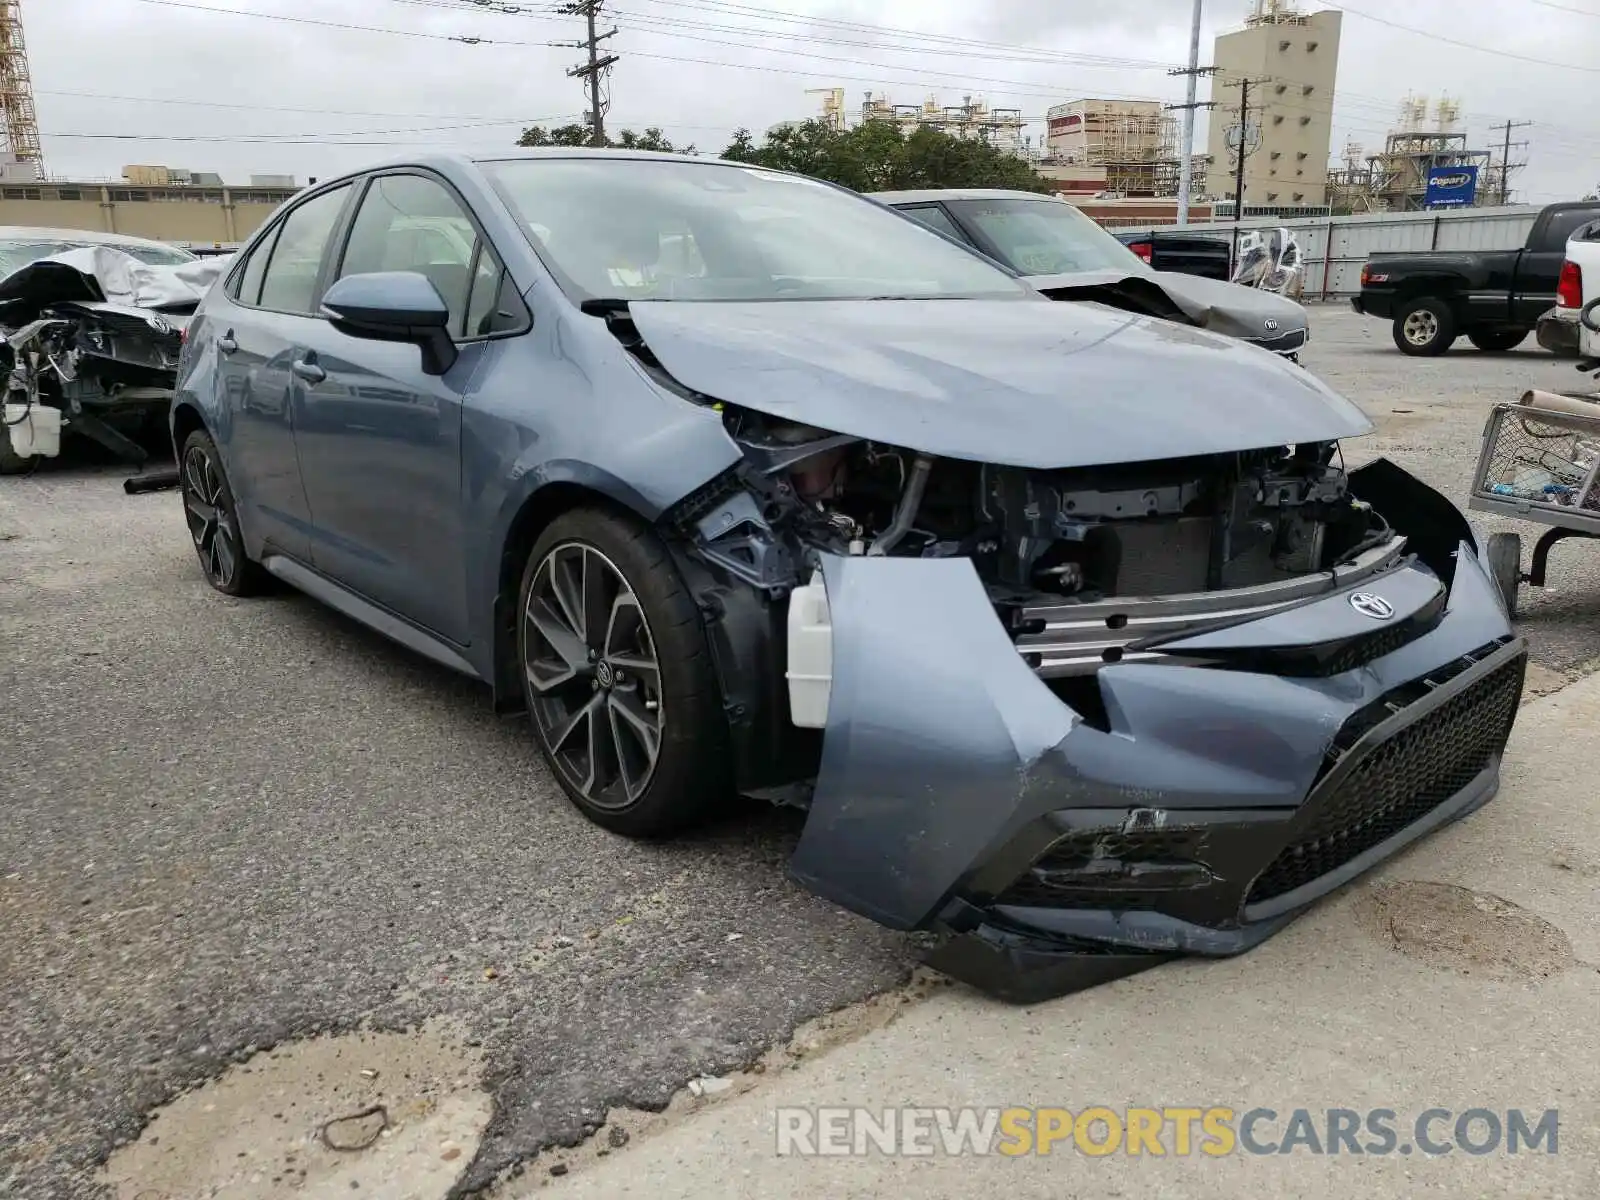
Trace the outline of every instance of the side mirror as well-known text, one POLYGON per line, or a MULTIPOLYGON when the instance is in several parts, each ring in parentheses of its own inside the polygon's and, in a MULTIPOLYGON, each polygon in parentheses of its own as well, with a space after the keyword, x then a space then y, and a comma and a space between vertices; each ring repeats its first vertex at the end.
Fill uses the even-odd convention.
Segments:
POLYGON ((322 312, 337 330, 353 337, 415 344, 421 348, 423 372, 436 376, 446 373, 460 354, 449 333, 450 309, 431 280, 419 272, 376 272, 347 276, 335 282, 322 297, 322 312))

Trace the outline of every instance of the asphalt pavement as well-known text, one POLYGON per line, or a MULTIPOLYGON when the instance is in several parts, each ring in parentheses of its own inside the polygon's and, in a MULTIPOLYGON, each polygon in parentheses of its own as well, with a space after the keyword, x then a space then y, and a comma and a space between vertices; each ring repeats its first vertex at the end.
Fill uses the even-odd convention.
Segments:
POLYGON ((1600 1179, 1600 1049, 1590 1034, 1600 1003, 1600 801, 1590 784, 1600 716, 1600 677, 1592 676, 1523 708, 1505 763, 1502 795, 1487 808, 1383 865, 1245 957, 1177 964, 1028 1009, 1004 1006, 958 988, 942 992, 853 1043, 688 1107, 678 1120, 640 1131, 622 1155, 573 1155, 563 1176, 506 1188, 505 1200, 631 1200, 876 1200, 965 1200, 976 1195, 1045 1200, 1160 1197, 1164 1200, 1497 1199, 1590 1200, 1600 1179), (936 1111, 968 1108, 968 1128, 1012 1108, 1014 1137, 985 1143, 991 1154, 948 1152, 936 1111), (922 1143, 867 1141, 868 1130, 907 1129, 908 1109, 922 1109, 922 1143), (1142 1109, 1148 1137, 1134 1146, 1132 1109, 1142 1109), (1181 1109, 1192 1110, 1187 1150, 1177 1133, 1181 1109), (1537 1144, 1512 1130, 1545 1128, 1537 1144), (1235 1143, 1202 1133, 1231 1127, 1235 1143))
MULTIPOLYGON (((237 602, 213 594, 197 571, 175 493, 126 497, 122 470, 78 458, 0 482, 0 1090, 0 1196, 73 1197, 107 1194, 95 1169, 161 1105, 255 1053, 314 1035, 449 1022, 481 1065, 494 1112, 462 1183, 476 1188, 548 1146, 580 1140, 613 1105, 659 1108, 690 1078, 742 1067, 808 1020, 898 985, 915 961, 908 941, 807 895, 783 874, 801 822, 797 814, 751 809, 702 836, 668 845, 628 844, 584 823, 549 782, 523 725, 492 716, 486 693, 294 594, 237 602)), ((1441 360, 1403 359, 1382 325, 1335 309, 1317 309, 1308 365, 1369 409, 1381 430, 1352 460, 1380 451, 1462 499, 1487 408, 1530 387, 1572 387, 1572 368, 1531 349, 1492 357, 1464 348, 1441 360)), ((1600 548, 1577 542, 1552 559, 1552 589, 1525 598, 1525 627, 1553 687, 1600 660, 1600 548)))

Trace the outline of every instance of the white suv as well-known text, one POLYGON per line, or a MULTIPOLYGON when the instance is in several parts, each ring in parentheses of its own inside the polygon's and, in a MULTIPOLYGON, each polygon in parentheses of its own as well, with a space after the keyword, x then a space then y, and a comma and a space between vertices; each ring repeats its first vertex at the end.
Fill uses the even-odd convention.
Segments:
MULTIPOLYGON (((1562 308, 1582 309, 1592 302, 1600 300, 1600 220, 1577 229, 1567 243, 1559 293, 1562 308)), ((1587 359, 1600 359, 1600 334, 1586 325, 1580 325, 1580 354, 1587 359)), ((1590 324, 1600 326, 1600 306, 1590 316, 1590 324)))

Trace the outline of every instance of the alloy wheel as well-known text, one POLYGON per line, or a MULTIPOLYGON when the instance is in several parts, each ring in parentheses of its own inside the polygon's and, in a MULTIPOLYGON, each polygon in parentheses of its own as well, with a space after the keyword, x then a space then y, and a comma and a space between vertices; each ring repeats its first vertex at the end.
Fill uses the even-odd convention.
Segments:
POLYGON ((224 485, 221 471, 203 445, 190 446, 185 456, 182 474, 182 491, 186 516, 202 567, 213 585, 224 590, 231 586, 238 571, 241 555, 237 529, 224 502, 224 485))
POLYGON ((1404 322, 1404 334, 1411 345, 1422 346, 1426 345, 1435 338, 1439 330, 1438 319, 1432 311, 1420 310, 1409 315, 1404 322))
POLYGON ((568 783, 596 808, 621 810, 635 803, 650 784, 660 754, 664 717, 659 665, 653 637, 638 598, 620 570, 603 554, 587 544, 572 541, 553 548, 538 565, 523 615, 523 666, 530 689, 532 714, 552 758, 568 783))

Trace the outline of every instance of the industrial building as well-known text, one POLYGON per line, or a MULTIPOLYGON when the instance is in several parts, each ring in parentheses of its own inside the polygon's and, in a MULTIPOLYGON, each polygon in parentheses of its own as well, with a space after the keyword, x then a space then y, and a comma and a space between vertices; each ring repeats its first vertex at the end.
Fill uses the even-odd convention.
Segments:
POLYGON ((1213 101, 1207 147, 1206 193, 1231 200, 1236 186, 1237 146, 1242 142, 1245 156, 1244 200, 1245 206, 1292 208, 1326 206, 1332 135, 1332 113, 1343 15, 1339 11, 1301 12, 1292 0, 1258 0, 1243 29, 1217 37, 1214 48, 1213 101), (1249 112, 1241 113, 1242 83, 1248 83, 1249 112))
POLYGON ((0 160, 0 225, 89 230, 123 234, 194 246, 233 246, 247 239, 278 206, 298 191, 292 176, 253 176, 249 185, 225 185, 217 175, 155 166, 128 166, 120 181, 96 180, 39 179, 36 164, 19 162, 14 158, 0 160))
POLYGON ((1408 95, 1401 105, 1398 124, 1387 134, 1383 151, 1368 155, 1358 143, 1346 146, 1343 167, 1330 172, 1330 202, 1338 213, 1419 211, 1427 207, 1429 181, 1442 170, 1454 174, 1465 169, 1475 178, 1472 199, 1475 204, 1503 203, 1510 197, 1509 179, 1516 164, 1496 163, 1494 150, 1470 147, 1459 104, 1445 96, 1433 103, 1425 96, 1408 95))
MULTIPOLYGON (((899 126, 904 134, 920 128, 930 128, 957 138, 984 142, 1005 153, 1025 156, 1028 150, 1022 133, 1025 123, 1020 109, 991 109, 982 101, 966 95, 960 105, 940 105, 935 97, 930 97, 920 104, 898 104, 869 91, 865 95, 859 114, 861 122, 888 122, 899 126)), ((824 118, 828 118, 828 101, 824 101, 824 118)))
POLYGON ((1179 164, 1176 122, 1158 101, 1080 99, 1052 107, 1047 113, 1044 153, 1040 163, 1041 173, 1060 178, 1070 192, 1087 190, 1085 185, 1098 184, 1092 190, 1115 196, 1164 196, 1176 193, 1179 164))

